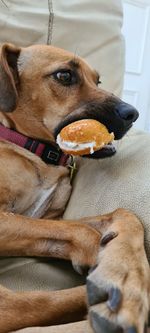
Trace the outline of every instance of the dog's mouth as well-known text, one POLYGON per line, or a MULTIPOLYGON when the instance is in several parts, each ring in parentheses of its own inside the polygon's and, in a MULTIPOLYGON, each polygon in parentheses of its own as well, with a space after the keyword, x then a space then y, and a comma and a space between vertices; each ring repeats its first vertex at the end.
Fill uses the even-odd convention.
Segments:
MULTIPOLYGON (((93 153, 88 155, 84 155, 83 157, 93 158, 94 159, 98 159, 110 157, 114 155, 117 151, 115 146, 114 143, 115 142, 111 142, 105 145, 99 150, 98 150, 93 153)), ((132 124, 127 128, 126 133, 130 128, 131 130, 132 124)), ((111 133, 111 132, 107 127, 108 132, 111 133)), ((115 141, 115 136, 114 139, 115 141)))
POLYGON ((99 150, 98 150, 91 154, 85 155, 83 156, 86 157, 96 159, 104 158, 113 156, 116 152, 116 149, 113 143, 108 143, 107 145, 103 145, 105 146, 99 150))
MULTIPOLYGON (((104 103, 89 103, 81 107, 74 111, 69 115, 64 118, 58 125, 54 132, 55 140, 57 136, 64 127, 76 121, 84 119, 93 119, 98 121, 106 127, 109 133, 114 133, 114 140, 118 140, 122 138, 132 126, 138 117, 138 113, 136 109, 125 103, 119 100, 119 101, 112 97, 111 99, 107 99, 104 103)), ((116 153, 116 148, 112 142, 107 144, 98 150, 93 153, 88 155, 84 155, 84 157, 92 158, 97 159, 101 158, 110 157, 116 153)))

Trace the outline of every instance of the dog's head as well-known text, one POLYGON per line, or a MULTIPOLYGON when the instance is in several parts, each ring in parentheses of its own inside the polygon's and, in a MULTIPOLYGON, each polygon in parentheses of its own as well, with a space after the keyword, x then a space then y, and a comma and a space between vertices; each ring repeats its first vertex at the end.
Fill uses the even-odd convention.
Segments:
MULTIPOLYGON (((38 45, 25 48, 19 48, 9 44, 4 44, 1 48, 0 73, 0 110, 15 129, 31 137, 36 138, 55 141, 57 135, 62 128, 68 124, 79 119, 92 118, 97 120, 104 124, 110 132, 114 132, 115 139, 120 139, 129 129, 138 116, 138 112, 131 106, 123 102, 115 96, 105 91, 99 87, 100 79, 98 73, 89 66, 82 58, 74 56, 72 53, 50 46, 42 45, 38 45)), ((91 157, 103 157, 112 155, 115 151, 111 148, 104 149, 99 152, 94 153, 91 157)))

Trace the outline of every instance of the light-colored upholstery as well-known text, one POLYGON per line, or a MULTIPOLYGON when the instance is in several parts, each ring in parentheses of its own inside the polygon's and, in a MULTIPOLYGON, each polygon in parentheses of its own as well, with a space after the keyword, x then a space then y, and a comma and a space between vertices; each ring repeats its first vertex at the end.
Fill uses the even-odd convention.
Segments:
MULTIPOLYGON (((87 321, 81 321, 83 322, 79 322, 62 325, 58 325, 49 327, 43 327, 45 328, 40 327, 28 328, 16 331, 18 332, 16 333, 93 333, 89 326, 87 321)), ((146 332, 149 333, 150 333, 150 332, 146 332)))
MULTIPOLYGON (((68 0, 52 1, 52 7, 51 11, 54 15, 53 23, 51 26, 50 33, 52 44, 71 51, 76 54, 86 58, 87 61, 101 73, 102 77, 103 87, 119 95, 121 93, 124 69, 124 42, 120 32, 122 21, 122 8, 120 0, 68 0)), ((27 46, 31 44, 47 43, 49 15, 48 2, 47 0, 38 1, 34 0, 6 0, 7 7, 0 0, 0 43, 6 42, 11 42, 18 45, 27 46)))

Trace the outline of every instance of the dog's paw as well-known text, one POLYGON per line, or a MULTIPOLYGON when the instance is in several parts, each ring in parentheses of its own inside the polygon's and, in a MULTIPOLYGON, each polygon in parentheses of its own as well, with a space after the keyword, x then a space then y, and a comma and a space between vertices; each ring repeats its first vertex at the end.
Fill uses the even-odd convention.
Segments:
POLYGON ((79 228, 78 232, 73 235, 69 252, 70 254, 70 259, 75 270, 80 274, 87 273, 89 269, 89 268, 94 266, 97 260, 98 252, 99 252, 100 236, 99 232, 87 225, 80 225, 79 228))
POLYGON ((89 317, 91 325, 95 333, 144 333, 146 323, 148 319, 150 287, 150 269, 146 257, 136 255, 135 253, 131 254, 131 258, 126 257, 120 253, 115 252, 115 246, 112 250, 113 251, 111 256, 111 251, 105 254, 105 249, 101 250, 97 266, 93 271, 92 270, 87 278, 87 289, 89 308, 89 317))

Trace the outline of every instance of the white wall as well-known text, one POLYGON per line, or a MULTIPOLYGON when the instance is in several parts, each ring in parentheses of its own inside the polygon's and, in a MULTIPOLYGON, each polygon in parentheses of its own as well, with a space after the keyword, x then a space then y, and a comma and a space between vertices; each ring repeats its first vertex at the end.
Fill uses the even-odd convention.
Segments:
POLYGON ((124 14, 123 35, 124 33, 126 44, 126 66, 124 86, 123 99, 136 107, 140 113, 139 119, 136 123, 136 127, 145 130, 150 131, 150 0, 123 0, 124 14))

